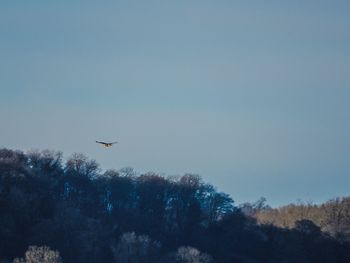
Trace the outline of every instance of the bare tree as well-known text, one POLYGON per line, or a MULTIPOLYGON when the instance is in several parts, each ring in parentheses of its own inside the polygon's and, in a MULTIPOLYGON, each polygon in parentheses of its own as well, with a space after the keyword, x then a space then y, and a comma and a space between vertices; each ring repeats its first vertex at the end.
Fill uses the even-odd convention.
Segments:
POLYGON ((66 165, 66 170, 68 173, 72 173, 76 175, 84 176, 91 179, 95 178, 98 174, 100 170, 98 163, 94 160, 90 160, 84 155, 80 153, 75 153, 67 160, 66 165))
POLYGON ((111 248, 116 262, 121 263, 139 263, 154 262, 155 259, 159 251, 160 247, 160 243, 156 241, 152 241, 148 236, 144 235, 137 236, 133 231, 132 233, 126 233, 122 235, 117 245, 112 245, 111 248))
POLYGON ((208 263, 212 262, 212 259, 208 254, 202 253, 197 249, 189 246, 185 247, 181 247, 177 250, 176 257, 176 262, 187 263, 208 263))
POLYGON ((12 262, 15 263, 62 263, 62 260, 60 256, 58 251, 54 251, 52 250, 48 247, 44 246, 40 247, 36 246, 30 246, 26 252, 25 253, 25 257, 23 258, 17 258, 12 262))

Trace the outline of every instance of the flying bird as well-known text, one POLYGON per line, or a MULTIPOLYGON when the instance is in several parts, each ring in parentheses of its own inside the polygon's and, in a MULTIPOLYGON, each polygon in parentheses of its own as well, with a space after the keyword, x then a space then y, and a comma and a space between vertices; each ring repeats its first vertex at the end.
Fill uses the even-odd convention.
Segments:
POLYGON ((105 142, 97 141, 95 142, 102 145, 102 146, 107 148, 113 146, 111 145, 118 143, 116 142, 105 142))

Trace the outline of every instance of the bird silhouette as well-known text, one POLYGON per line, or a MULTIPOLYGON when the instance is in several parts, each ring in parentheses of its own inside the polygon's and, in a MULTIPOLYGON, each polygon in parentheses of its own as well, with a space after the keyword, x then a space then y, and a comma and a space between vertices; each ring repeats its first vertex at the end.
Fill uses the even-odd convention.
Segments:
POLYGON ((102 145, 102 146, 107 148, 113 146, 113 144, 116 144, 118 142, 107 142, 97 141, 95 142, 102 145))

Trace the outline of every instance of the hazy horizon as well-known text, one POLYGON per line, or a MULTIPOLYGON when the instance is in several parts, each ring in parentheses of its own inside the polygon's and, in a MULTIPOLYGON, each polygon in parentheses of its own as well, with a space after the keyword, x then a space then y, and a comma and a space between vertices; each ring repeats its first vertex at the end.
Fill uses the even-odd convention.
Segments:
POLYGON ((349 195, 350 147, 350 32, 349 1, 296 1, 285 3, 274 1, 261 2, 231 1, 212 2, 208 1, 137 1, 96 3, 92 1, 61 1, 57 3, 35 0, 30 2, 18 1, 0 3, 1 94, 0 99, 1 140, 0 147, 20 150, 41 149, 60 150, 67 156, 75 152, 80 152, 100 163, 103 169, 132 167, 139 172, 153 171, 170 175, 189 173, 198 174, 221 191, 229 193, 237 203, 254 201, 263 195, 273 207, 298 200, 322 202, 334 197, 349 195), (113 148, 105 149, 96 144, 94 140, 119 141, 113 148))

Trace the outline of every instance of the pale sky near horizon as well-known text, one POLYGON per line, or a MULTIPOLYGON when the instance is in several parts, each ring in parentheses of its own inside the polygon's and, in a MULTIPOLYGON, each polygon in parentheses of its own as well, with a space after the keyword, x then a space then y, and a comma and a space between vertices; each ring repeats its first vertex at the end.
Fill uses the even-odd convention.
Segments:
POLYGON ((322 202, 336 196, 350 196, 350 1, 303 0, 289 1, 190 1, 54 1, 0 1, 0 147, 23 150, 36 149, 60 150, 67 156, 74 152, 80 152, 98 161, 103 169, 131 166, 138 172, 153 171, 170 175, 189 173, 200 174, 205 181, 230 194, 237 203, 256 200, 263 195, 270 205, 277 206, 298 200, 322 202), (109 149, 99 147, 94 140, 118 140, 119 144, 109 149))

